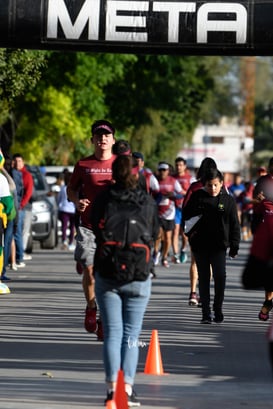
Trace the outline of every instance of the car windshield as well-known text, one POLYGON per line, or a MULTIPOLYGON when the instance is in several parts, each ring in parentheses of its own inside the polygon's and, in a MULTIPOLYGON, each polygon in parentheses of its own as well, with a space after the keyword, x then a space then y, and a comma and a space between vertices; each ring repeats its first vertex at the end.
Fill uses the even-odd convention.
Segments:
POLYGON ((36 192, 43 191, 43 192, 49 190, 49 188, 45 179, 39 169, 40 168, 38 168, 34 166, 28 166, 28 169, 31 173, 33 178, 35 190, 36 192))

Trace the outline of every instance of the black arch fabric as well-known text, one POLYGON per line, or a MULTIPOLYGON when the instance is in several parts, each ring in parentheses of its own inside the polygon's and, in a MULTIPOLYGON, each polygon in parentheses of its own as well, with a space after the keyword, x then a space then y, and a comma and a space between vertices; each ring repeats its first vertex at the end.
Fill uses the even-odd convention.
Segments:
POLYGON ((112 52, 173 54, 190 55, 272 55, 273 43, 273 1, 268 0, 220 1, 171 1, 133 0, 116 2, 112 0, 0 0, 0 47, 32 48, 41 49, 75 50, 112 52))

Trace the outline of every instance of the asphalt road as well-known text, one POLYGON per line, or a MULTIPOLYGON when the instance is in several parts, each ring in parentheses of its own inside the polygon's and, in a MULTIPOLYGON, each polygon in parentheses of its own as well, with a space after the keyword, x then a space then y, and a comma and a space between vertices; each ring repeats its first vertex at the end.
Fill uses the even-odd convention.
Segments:
MULTIPOLYGON (((153 282, 153 289, 141 336, 139 364, 135 387, 144 409, 158 408, 163 409, 228 409, 258 409, 273 408, 272 373, 269 358, 266 334, 268 323, 259 321, 257 317, 263 300, 263 292, 243 291, 240 283, 241 273, 249 245, 243 243, 239 257, 232 261, 228 260, 226 297, 224 307, 225 320, 223 324, 200 325, 201 313, 200 308, 188 306, 189 284, 188 272, 189 264, 173 265, 168 269, 157 267, 157 277, 153 282), (153 328, 158 331, 164 375, 158 376, 143 374, 149 344, 153 328)), ((27 262, 27 267, 16 272, 8 272, 12 280, 8 285, 12 293, 0 295, 1 315, 0 362, 0 409, 102 409, 105 396, 104 374, 102 362, 102 345, 94 335, 86 333, 83 327, 83 319, 85 304, 81 287, 81 277, 75 272, 73 254, 57 249, 53 251, 35 250, 31 261, 27 262)))

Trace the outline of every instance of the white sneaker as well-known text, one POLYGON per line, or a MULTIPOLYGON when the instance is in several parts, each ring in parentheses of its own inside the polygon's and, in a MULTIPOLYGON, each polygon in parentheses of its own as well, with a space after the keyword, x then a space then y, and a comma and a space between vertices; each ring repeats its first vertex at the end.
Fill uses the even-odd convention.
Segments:
POLYGON ((75 249, 75 245, 74 244, 70 244, 68 247, 69 252, 70 251, 74 251, 75 249))
POLYGON ((23 258, 23 260, 32 260, 32 256, 30 254, 24 253, 23 258))
POLYGON ((161 252, 160 251, 156 253, 155 253, 153 257, 154 263, 155 266, 159 264, 160 258, 161 256, 161 252))
POLYGON ((17 271, 17 267, 16 263, 12 263, 11 265, 10 263, 10 269, 14 271, 17 271))
POLYGON ((20 262, 16 263, 16 265, 17 268, 22 268, 26 267, 26 264, 23 262, 20 262))
POLYGON ((63 241, 61 248, 63 250, 67 250, 68 248, 68 243, 65 239, 65 241, 63 241))

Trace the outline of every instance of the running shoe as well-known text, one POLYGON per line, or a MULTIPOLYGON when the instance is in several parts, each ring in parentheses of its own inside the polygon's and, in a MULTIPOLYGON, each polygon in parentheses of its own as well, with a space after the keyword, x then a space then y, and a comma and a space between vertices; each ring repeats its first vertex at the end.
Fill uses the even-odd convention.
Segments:
POLYGON ((187 254, 182 250, 181 249, 180 256, 180 262, 182 263, 186 263, 188 258, 187 259, 187 254))
POLYGON ((266 321, 269 319, 269 313, 273 307, 272 300, 266 300, 263 304, 263 305, 258 316, 259 320, 266 321))
POLYGON ((4 274, 2 274, 0 278, 0 281, 10 281, 11 279, 4 274))
POLYGON ((167 259, 162 259, 162 266, 166 268, 169 268, 170 267, 167 259))
POLYGON ((24 262, 20 261, 21 262, 16 262, 16 267, 18 268, 22 268, 26 267, 26 264, 24 262))
POLYGON ((224 316, 221 310, 218 311, 218 310, 214 312, 214 316, 213 321, 216 323, 222 323, 224 320, 224 316))
POLYGON ((131 395, 128 395, 127 393, 128 401, 128 407, 139 407, 141 405, 134 390, 133 390, 131 395))
POLYGON ((172 262, 175 264, 180 264, 180 259, 178 254, 174 254, 172 258, 172 262))
POLYGON ((113 400, 114 396, 114 391, 110 390, 108 392, 107 390, 107 395, 105 401, 104 400, 104 405, 107 406, 107 402, 113 400))
POLYGON ((18 270, 17 267, 16 263, 13 263, 9 265, 9 268, 14 271, 17 271, 18 270))
POLYGON ((161 253, 160 251, 156 253, 154 253, 153 258, 154 264, 155 266, 159 264, 161 253))
POLYGON ((97 331, 97 320, 96 315, 97 311, 97 307, 90 309, 87 305, 85 313, 85 318, 84 325, 87 332, 93 333, 97 331))
POLYGON ((24 253, 23 258, 23 260, 32 260, 32 256, 28 253, 24 253))
POLYGON ((201 324, 211 324, 211 317, 203 317, 200 323, 201 324))
POLYGON ((197 295, 196 292, 191 292, 189 296, 189 300, 188 304, 191 306, 198 306, 199 300, 197 295))

